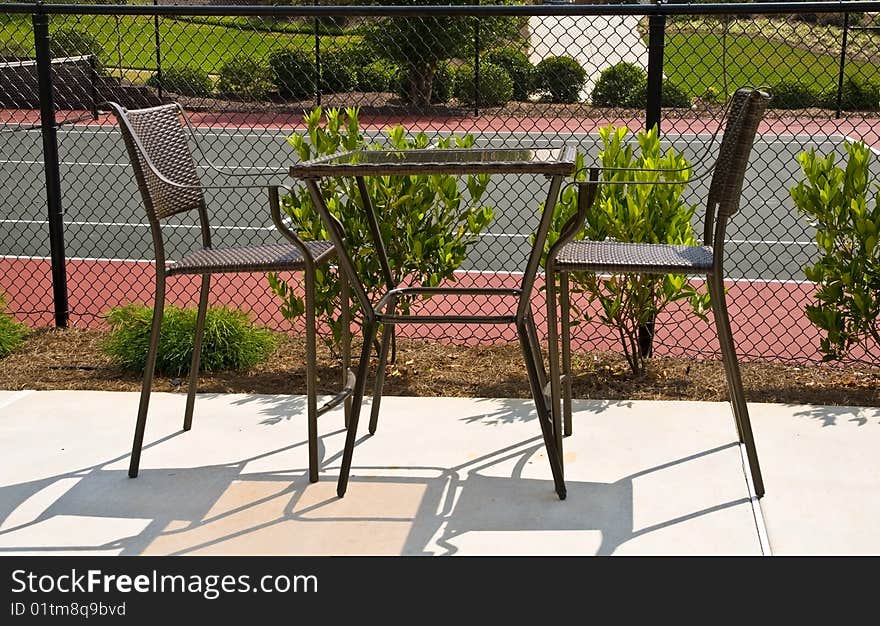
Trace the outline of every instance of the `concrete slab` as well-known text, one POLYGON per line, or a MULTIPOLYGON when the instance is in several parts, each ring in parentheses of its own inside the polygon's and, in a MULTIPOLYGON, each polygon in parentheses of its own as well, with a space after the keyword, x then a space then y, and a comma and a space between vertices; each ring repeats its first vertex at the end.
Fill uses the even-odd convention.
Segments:
POLYGON ((771 405, 752 405, 752 420, 767 493, 761 502, 773 554, 822 555, 880 555, 880 534, 877 521, 880 515, 880 408, 771 405))
POLYGON ((184 401, 182 394, 154 394, 139 478, 132 480, 125 475, 138 394, 58 391, 33 393, 0 410, 0 439, 5 443, 0 465, 0 554, 760 554, 760 546, 732 420, 726 404, 578 401, 574 435, 565 441, 567 501, 557 500, 532 404, 524 400, 385 397, 377 435, 359 438, 348 493, 341 501, 334 493, 344 435, 340 410, 321 419, 322 481, 308 484, 303 397, 244 395, 203 395, 198 398, 193 431, 180 432, 184 401))

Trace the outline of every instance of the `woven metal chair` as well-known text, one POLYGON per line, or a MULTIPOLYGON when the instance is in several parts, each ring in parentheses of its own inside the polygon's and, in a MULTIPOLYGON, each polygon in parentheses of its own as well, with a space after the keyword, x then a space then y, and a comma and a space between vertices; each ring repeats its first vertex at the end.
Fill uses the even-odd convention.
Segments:
POLYGON ((705 174, 711 174, 704 233, 704 246, 627 243, 604 241, 574 241, 597 194, 597 186, 608 184, 636 184, 610 180, 599 182, 599 168, 591 168, 588 181, 578 182, 578 210, 565 224, 559 238, 549 250, 546 266, 548 331, 550 374, 549 390, 558 450, 562 453, 562 429, 560 410, 563 415, 565 435, 571 435, 571 348, 569 272, 706 275, 725 372, 740 442, 744 443, 756 496, 763 496, 764 488, 729 321, 723 279, 724 241, 728 220, 738 210, 744 177, 758 125, 766 108, 769 96, 761 90, 745 88, 737 91, 731 99, 717 160, 705 174), (561 368, 558 336, 556 280, 558 274, 562 341, 561 368))
MULTIPOLYGON (((343 292, 341 309, 343 332, 343 390, 321 407, 317 406, 316 354, 315 273, 318 266, 326 263, 336 255, 330 241, 303 241, 291 230, 281 212, 278 185, 233 184, 229 185, 202 185, 188 140, 196 141, 195 134, 181 107, 175 103, 137 110, 127 110, 115 102, 108 102, 122 132, 150 225, 155 255, 156 278, 151 333, 144 373, 129 471, 129 477, 137 477, 156 360, 166 292, 166 277, 176 275, 200 275, 202 279, 183 427, 186 432, 191 428, 211 274, 302 271, 304 275, 306 320, 306 364, 309 465, 309 477, 312 482, 318 481, 317 419, 319 415, 344 402, 347 422, 354 376, 350 368, 349 303, 347 283, 341 273, 343 292), (253 246, 217 248, 213 247, 204 189, 267 188, 272 221, 288 242, 253 246), (177 262, 167 261, 162 225, 169 217, 192 211, 197 211, 201 236, 201 247, 183 256, 177 262)), ((216 171, 232 176, 265 175, 226 172, 208 163, 216 171)))

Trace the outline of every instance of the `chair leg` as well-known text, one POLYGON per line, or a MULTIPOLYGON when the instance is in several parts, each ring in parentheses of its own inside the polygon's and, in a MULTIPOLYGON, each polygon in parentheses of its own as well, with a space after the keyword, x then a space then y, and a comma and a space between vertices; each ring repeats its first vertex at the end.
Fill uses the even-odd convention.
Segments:
POLYGON ((568 272, 561 272, 560 277, 560 294, 562 345, 562 386, 563 404, 564 436, 570 436, 573 430, 572 419, 572 378, 571 355, 571 331, 569 277, 568 272))
POLYGON ((198 375, 200 366, 200 358, 203 340, 205 322, 211 278, 210 274, 202 274, 200 295, 198 307, 193 352, 191 362, 188 390, 184 417, 183 430, 187 432, 191 429, 198 375))
POLYGON ((146 421, 161 329, 161 324, 164 312, 165 288, 164 275, 158 273, 156 281, 156 289, 152 319, 150 341, 146 358, 136 425, 128 475, 134 479, 138 474, 140 457, 144 438, 146 421))
POLYGON ((550 412, 543 393, 543 386, 539 379, 539 362, 541 358, 540 352, 535 352, 533 343, 530 338, 529 319, 517 321, 517 332, 526 368, 531 391, 536 407, 538 421, 540 426, 550 465, 556 491, 559 498, 563 500, 566 498, 566 488, 563 475, 562 458, 558 451, 552 427, 550 412))
MULTIPOLYGON (((344 272, 339 269, 340 291, 340 300, 342 332, 342 372, 341 377, 343 389, 348 382, 348 373, 351 368, 351 318, 350 295, 350 288, 347 277, 344 272)), ((352 400, 350 395, 344 400, 344 425, 348 427, 350 419, 352 400)))
POLYGON ((764 495, 765 491, 750 421, 729 320, 723 284, 710 277, 709 282, 712 305, 727 382, 740 442, 745 445, 749 465, 756 495, 760 498, 764 495))
MULTIPOLYGON (((376 376, 374 385, 369 426, 369 432, 372 436, 376 432, 381 401, 385 377, 385 372, 389 349, 395 330, 395 326, 391 324, 383 324, 383 335, 378 359, 376 376)), ((394 312, 392 306, 391 315, 394 312)))
POLYGON ((555 438, 558 451, 561 455, 563 447, 562 437, 562 421, 560 401, 560 363, 557 307, 556 272, 549 262, 545 272, 546 284, 546 307, 548 348, 550 399, 550 407, 555 438))
POLYGON ((364 321, 363 342, 357 376, 353 393, 352 407, 337 487, 337 494, 340 498, 344 496, 347 488, 359 418, 369 366, 370 353, 376 333, 376 321, 364 321))
POLYGON ((309 481, 313 483, 318 481, 318 458, 317 393, 316 322, 315 299, 315 280, 313 269, 307 268, 305 272, 305 307, 306 319, 305 323, 306 345, 306 391, 308 434, 309 481))

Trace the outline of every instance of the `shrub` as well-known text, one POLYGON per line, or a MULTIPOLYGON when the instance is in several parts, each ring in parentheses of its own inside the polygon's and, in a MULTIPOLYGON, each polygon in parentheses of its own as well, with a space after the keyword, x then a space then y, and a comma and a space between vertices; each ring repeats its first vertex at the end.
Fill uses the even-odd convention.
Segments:
POLYGON ((493 50, 486 54, 485 60, 489 63, 502 67, 512 79, 513 85, 513 99, 519 101, 526 101, 532 91, 535 78, 535 67, 529 60, 526 54, 516 48, 506 47, 493 50))
MULTIPOLYGON (((861 77, 853 75, 845 76, 841 97, 841 109, 847 111, 873 111, 880 110, 880 84, 867 81, 861 77)), ((836 109, 837 105, 837 88, 825 90, 819 99, 823 108, 836 109)))
MULTIPOLYGON (((437 66, 431 84, 431 93, 430 102, 433 104, 441 104, 449 101, 453 94, 455 84, 456 72, 449 63, 445 61, 440 61, 437 66)), ((411 82, 409 77, 406 71, 399 71, 395 90, 397 95, 405 102, 410 103, 410 95, 409 86, 411 82)))
POLYGON ((457 70, 454 90, 456 98, 464 104, 470 104, 477 103, 481 106, 498 106, 503 105, 513 97, 513 81, 506 71, 501 67, 487 62, 480 65, 479 92, 475 78, 475 70, 473 66, 462 66, 457 70))
POLYGON ((96 37, 85 31, 69 28, 61 28, 51 33, 50 46, 50 53, 53 58, 90 55, 94 56, 97 70, 103 71, 104 48, 96 37))
MULTIPOLYGON (((161 74, 161 85, 163 89, 185 96, 198 97, 210 97, 213 87, 212 82, 206 71, 196 67, 180 66, 182 67, 173 67, 163 68, 161 74)), ((146 83, 149 87, 159 88, 159 74, 155 73, 149 77, 146 83)))
POLYGON ((647 76, 644 70, 637 65, 626 62, 621 62, 605 69, 601 72, 591 95, 592 105, 606 107, 640 108, 645 105, 645 96, 647 89, 647 76))
MULTIPOLYGON (((254 327, 248 316, 243 312, 223 307, 209 307, 207 312, 200 365, 203 371, 243 370, 267 359, 276 348, 276 337, 271 331, 254 327)), ((132 304, 112 309, 107 316, 111 329, 102 349, 116 363, 126 369, 140 373, 144 370, 151 329, 152 308, 132 304)), ((197 314, 196 309, 186 309, 166 305, 162 324, 156 364, 157 371, 167 376, 182 376, 189 372, 193 348, 193 340, 197 314)))
POLYGON ((28 332, 27 327, 13 320, 5 311, 5 300, 0 296, 0 358, 5 357, 13 351, 22 343, 28 332))
MULTIPOLYGON (((637 135, 639 154, 625 140, 628 130, 611 126, 599 130, 602 145, 598 158, 603 168, 602 181, 614 180, 616 184, 599 186, 599 193, 578 238, 597 241, 610 240, 624 242, 696 245, 697 240, 692 223, 696 205, 686 205, 683 198, 690 176, 690 165, 683 155, 672 149, 662 150, 656 126, 637 135), (607 168, 652 168, 666 171, 613 170, 607 168), (664 184, 640 184, 624 185, 620 182, 658 181, 664 184)), ((600 306, 599 320, 617 331, 626 358, 634 374, 644 373, 648 356, 639 343, 640 330, 650 323, 673 301, 688 299, 696 316, 704 318, 709 306, 709 294, 699 292, 681 275, 622 275, 602 276, 590 273, 572 273, 572 290, 584 292, 590 303, 598 302, 600 306)), ((560 196, 544 252, 558 239, 563 224, 576 211, 577 195, 576 187, 568 185, 560 196)), ((578 154, 576 166, 581 180, 585 179, 582 154, 578 154)), ((585 309, 574 309, 588 322, 591 314, 585 309)))
POLYGON ((371 63, 360 68, 357 74, 357 90, 367 92, 387 92, 392 91, 395 86, 398 79, 399 69, 394 63, 386 60, 379 60, 371 63))
MULTIPOLYGON (((269 64, 273 81, 281 96, 288 99, 302 99, 315 95, 316 65, 314 52, 297 49, 285 49, 270 53, 269 64)), ((357 78, 355 66, 351 63, 349 53, 345 51, 328 51, 322 53, 320 59, 321 81, 319 86, 321 93, 338 93, 352 90, 356 85, 357 78)))
POLYGON ((691 99, 689 94, 680 86, 667 80, 664 80, 661 88, 661 107, 684 108, 690 108, 691 104, 691 99))
POLYGON ((587 76, 586 71, 575 59, 567 56, 556 56, 546 58, 539 62, 535 69, 535 82, 538 89, 546 90, 550 92, 552 103, 575 103, 579 101, 579 95, 585 84, 587 76))
POLYGON ((812 149, 797 156, 804 178, 790 192, 798 210, 806 215, 816 226, 815 240, 821 256, 814 265, 803 267, 806 277, 819 285, 815 303, 806 307, 807 318, 825 333, 819 343, 825 361, 842 359, 859 345, 874 365, 880 365, 880 353, 876 350, 880 342, 880 230, 880 185, 875 184, 872 203, 868 198, 869 184, 873 177, 871 173, 872 150, 862 142, 843 143, 848 159, 844 169, 836 165, 834 153, 821 158, 812 149))
MULTIPOLYGON (((381 233, 393 233, 393 237, 385 237, 385 244, 394 280, 399 282, 405 277, 414 284, 433 287, 454 277, 454 272, 466 258, 468 248, 492 220, 492 208, 480 204, 489 181, 489 176, 470 176, 465 179, 467 194, 458 188, 459 178, 447 175, 395 176, 369 177, 364 179, 375 207, 381 233)), ((382 271, 375 253, 355 181, 347 177, 321 180, 321 192, 334 214, 344 226, 350 255, 368 293, 374 300, 385 287, 382 271)), ((328 110, 325 119, 319 106, 305 116, 306 130, 287 138, 301 160, 307 160, 341 151, 369 147, 359 128, 358 109, 328 110)), ((301 187, 283 198, 283 206, 301 237, 308 240, 327 239, 328 235, 307 191, 301 187)), ((339 341, 341 329, 335 307, 339 299, 340 287, 336 272, 320 272, 316 281, 316 303, 319 315, 332 329, 334 341, 339 341)), ((282 313, 290 320, 304 312, 303 302, 277 274, 269 274, 269 284, 282 299, 282 313)), ((387 131, 386 144, 391 149, 427 148, 429 139, 423 131, 409 138, 403 127, 397 126, 387 131)), ((437 148, 460 147, 465 148, 473 145, 473 137, 467 135, 461 139, 451 136, 439 139, 437 148)), ((399 308, 405 311, 412 302, 401 298, 399 308)))
POLYGON ((796 109, 814 107, 820 104, 819 94, 809 86, 803 83, 796 81, 784 81, 777 84, 771 88, 772 98, 770 106, 777 109, 796 109))
POLYGON ((273 87, 269 67, 246 55, 238 55, 225 62, 221 67, 219 72, 218 91, 237 98, 253 100, 265 100, 273 87))
POLYGON ((288 48, 272 52, 269 56, 269 64, 273 82, 282 98, 296 100, 312 96, 316 93, 316 68, 313 54, 299 49, 288 48))
POLYGON ((321 93, 340 93, 350 91, 356 86, 357 78, 357 66, 351 62, 349 53, 345 51, 328 51, 321 54, 321 93))

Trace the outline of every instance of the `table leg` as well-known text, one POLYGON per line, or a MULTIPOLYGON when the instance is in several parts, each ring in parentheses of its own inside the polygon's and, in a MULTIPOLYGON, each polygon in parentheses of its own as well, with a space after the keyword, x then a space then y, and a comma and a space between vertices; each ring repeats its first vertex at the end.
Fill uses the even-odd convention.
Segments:
POLYGON ((560 499, 565 499, 566 493, 562 468, 562 460, 557 447, 553 430, 551 415, 539 379, 538 359, 540 358, 540 352, 536 355, 531 342, 529 329, 530 317, 517 323, 517 329, 532 394, 536 406, 536 410, 550 464, 556 491, 560 499))
POLYGON ((357 376, 353 393, 352 407, 337 487, 337 494, 340 498, 344 496, 347 488, 358 424, 369 367, 370 353, 376 332, 377 323, 373 319, 364 321, 363 342, 357 376))

